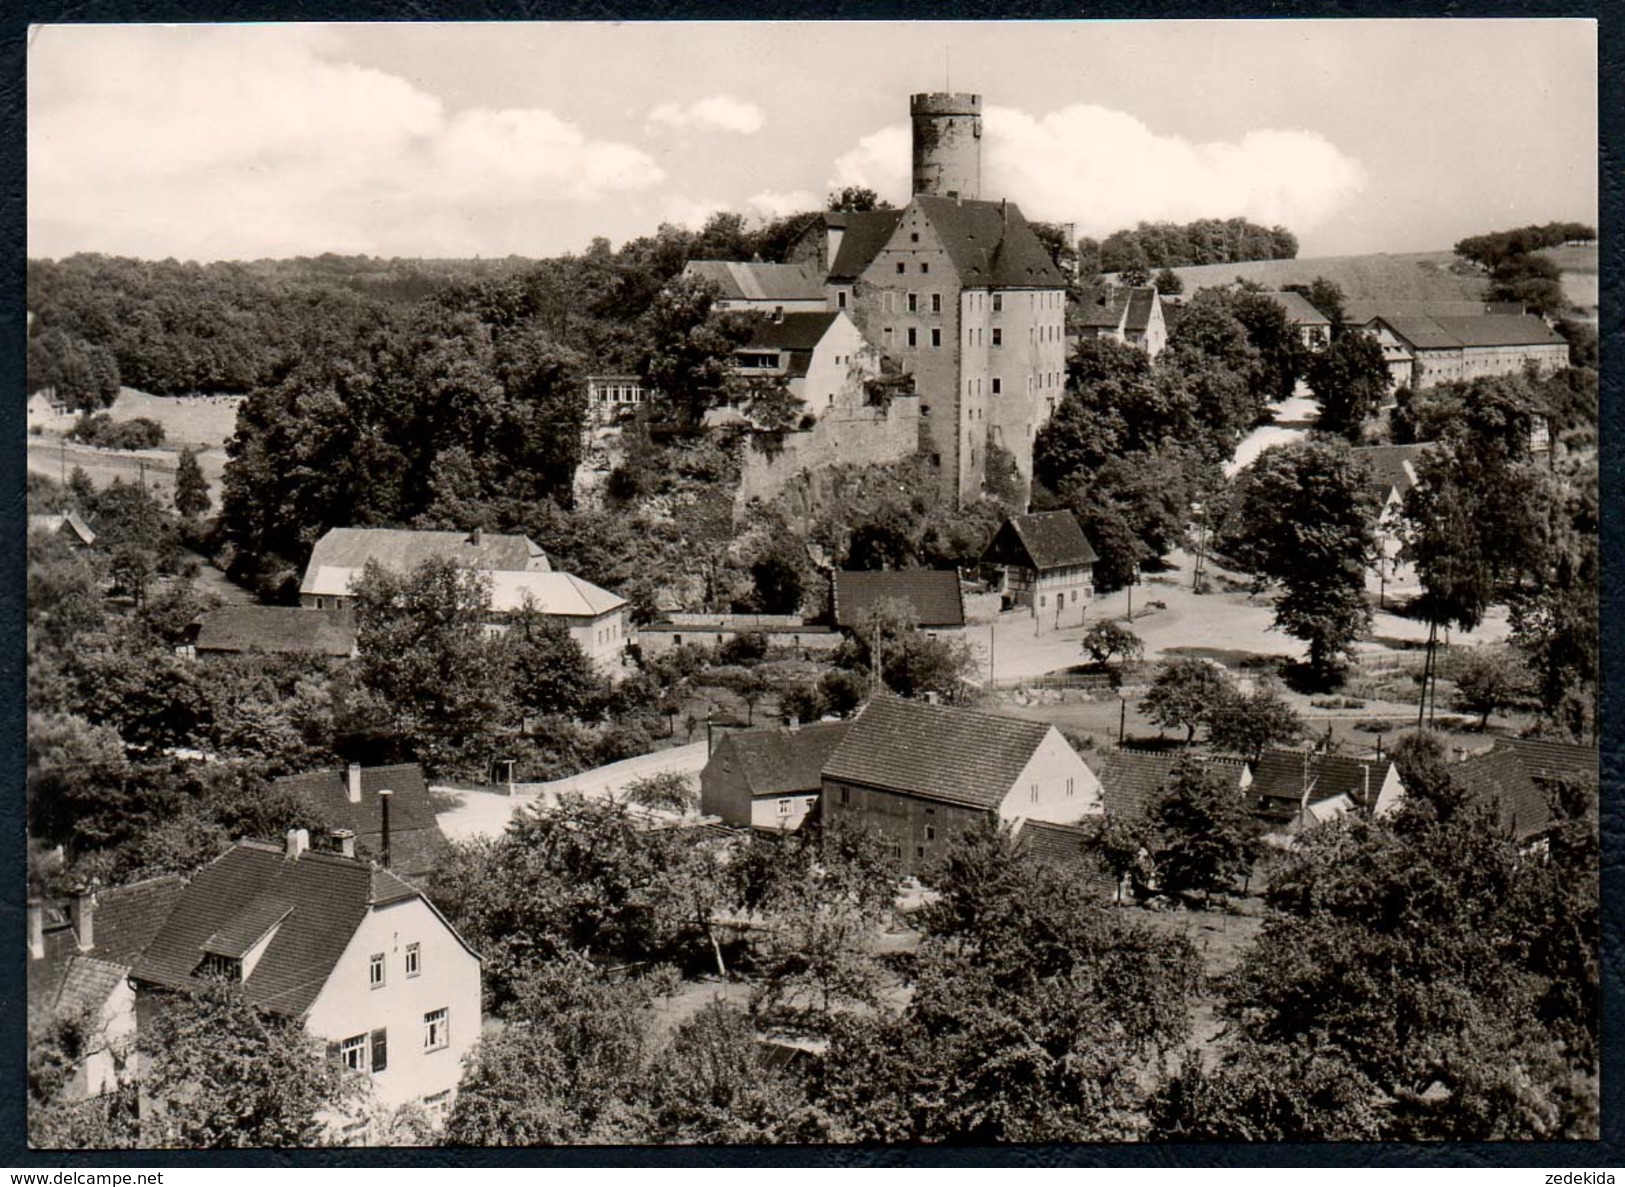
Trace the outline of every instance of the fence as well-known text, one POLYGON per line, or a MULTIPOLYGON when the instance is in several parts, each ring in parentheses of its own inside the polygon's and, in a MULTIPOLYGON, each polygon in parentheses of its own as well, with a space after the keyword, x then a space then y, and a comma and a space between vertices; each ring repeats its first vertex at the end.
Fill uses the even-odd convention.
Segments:
POLYGON ((1111 676, 1105 673, 1048 673, 1040 675, 994 679, 991 687, 996 691, 1019 690, 1069 690, 1112 691, 1114 687, 1111 676))

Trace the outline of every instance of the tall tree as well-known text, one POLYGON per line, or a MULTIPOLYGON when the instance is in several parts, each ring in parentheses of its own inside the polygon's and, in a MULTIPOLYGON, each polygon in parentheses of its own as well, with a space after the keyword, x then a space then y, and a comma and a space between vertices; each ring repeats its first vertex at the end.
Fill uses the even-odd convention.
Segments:
POLYGON ((212 505, 207 481, 203 474, 194 451, 189 448, 183 448, 178 457, 174 493, 175 508, 183 518, 194 519, 206 513, 212 505))
POLYGON ((1253 826, 1242 794, 1221 772, 1187 759, 1176 765, 1164 797, 1153 811, 1152 819, 1161 836, 1156 863, 1166 886, 1174 890, 1201 891, 1205 900, 1215 891, 1229 891, 1237 878, 1248 872, 1254 859, 1253 826))
POLYGON ((1197 726, 1210 721, 1213 715, 1234 693, 1233 687, 1223 670, 1205 660, 1190 658, 1179 658, 1161 664, 1140 706, 1159 725, 1187 728, 1186 745, 1193 740, 1197 726))
POLYGON ((1362 441, 1366 423, 1378 410, 1392 380, 1381 346, 1373 336, 1360 332, 1340 334, 1326 349, 1311 356, 1307 369, 1307 383, 1321 406, 1316 428, 1341 435, 1356 443, 1362 441))

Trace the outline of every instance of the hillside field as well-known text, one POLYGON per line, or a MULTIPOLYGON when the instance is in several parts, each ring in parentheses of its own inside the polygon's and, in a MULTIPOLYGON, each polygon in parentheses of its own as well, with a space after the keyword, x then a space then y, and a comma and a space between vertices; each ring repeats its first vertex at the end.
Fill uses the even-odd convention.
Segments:
POLYGON ((1289 284, 1310 284, 1319 276, 1338 284, 1348 300, 1481 300, 1486 279, 1479 273, 1460 274, 1450 271, 1456 257, 1449 251, 1420 253, 1343 256, 1218 264, 1174 269, 1190 295, 1200 288, 1223 286, 1241 277, 1276 291, 1289 284))

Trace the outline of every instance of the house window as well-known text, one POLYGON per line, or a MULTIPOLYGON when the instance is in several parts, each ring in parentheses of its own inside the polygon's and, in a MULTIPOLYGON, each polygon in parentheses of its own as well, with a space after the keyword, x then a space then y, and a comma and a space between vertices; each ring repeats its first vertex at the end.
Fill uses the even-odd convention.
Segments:
POLYGON ((850 804, 850 788, 843 786, 839 788, 839 800, 842 805, 845 806, 850 804))
POLYGON ((1075 777, 1068 777, 1066 783, 1066 795, 1069 797, 1073 797, 1075 790, 1075 777))
POLYGON ((367 1034, 361 1034, 341 1041, 339 1052, 342 1065, 346 1070, 361 1071, 365 1069, 366 1062, 367 1034))
POLYGON ((1071 592, 1071 601, 1075 604, 1077 600, 1078 592, 1076 589, 1071 592))
POLYGON ((932 347, 940 347, 942 343, 940 328, 933 328, 931 331, 931 343, 932 347))
POLYGON ((906 267, 906 263, 902 261, 898 261, 896 265, 896 272, 899 274, 904 274, 906 267))
POLYGON ((912 232, 910 236, 911 242, 915 243, 919 242, 919 236, 918 232, 912 232))
POLYGON ((1040 607, 1046 606, 1046 599, 1045 595, 1039 595, 1039 603, 1040 607))
POLYGON ((996 292, 992 297, 992 312, 1002 312, 1003 305, 1002 302, 1002 294, 996 292))
POLYGON ((902 855, 902 846, 900 842, 894 841, 890 842, 890 855, 895 859, 900 860, 902 855))
POLYGON ((405 972, 407 977, 414 977, 419 975, 421 971, 421 955, 419 943, 412 943, 407 945, 405 957, 405 972))
POLYGON ((917 346, 917 328, 910 327, 907 331, 907 346, 913 348, 917 346))
POLYGON ((371 956, 369 964, 369 986, 374 989, 383 987, 385 983, 385 954, 379 953, 371 956))
POLYGON ((912 291, 907 294, 907 311, 911 313, 917 312, 918 308, 918 295, 912 291))
POLYGON ((428 1012, 424 1016, 424 1051, 433 1051, 443 1049, 449 1045, 449 1010, 445 1007, 428 1012))
POLYGON ((996 395, 1001 394, 1001 379, 996 377, 992 379, 992 394, 996 395))
POLYGON ((940 314, 942 309, 942 295, 939 293, 931 293, 931 312, 934 314, 940 314))
POLYGON ((848 294, 843 290, 837 292, 837 300, 838 308, 843 310, 847 308, 848 294))
POLYGON ((378 1073, 387 1070, 388 1063, 387 1040, 387 1029, 381 1028, 371 1031, 371 1072, 378 1073))
POLYGON ((792 800, 788 798, 782 798, 777 801, 777 812, 780 817, 784 817, 790 815, 792 811, 792 800))
POLYGON ((995 348, 1002 348, 1002 328, 995 327, 992 331, 992 346, 995 348))
POLYGON ((319 596, 316 600, 316 608, 320 610, 325 608, 325 599, 319 596))

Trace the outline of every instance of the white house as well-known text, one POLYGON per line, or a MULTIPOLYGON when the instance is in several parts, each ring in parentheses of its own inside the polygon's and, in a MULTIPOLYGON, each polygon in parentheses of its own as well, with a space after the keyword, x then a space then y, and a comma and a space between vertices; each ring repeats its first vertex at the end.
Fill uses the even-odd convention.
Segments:
POLYGON ((500 623, 527 609, 563 623, 582 650, 601 668, 611 671, 618 669, 628 643, 635 639, 628 600, 569 573, 553 572, 497 572, 489 574, 492 585, 492 613, 500 623))
POLYGON ((526 536, 483 532, 427 531, 381 528, 334 528, 323 534, 314 547, 301 584, 300 599, 302 606, 324 609, 342 609, 352 598, 351 587, 371 561, 390 572, 404 576, 427 558, 449 559, 486 573, 511 572, 546 572, 552 569, 544 551, 526 536))
POLYGON ((260 1008, 302 1020, 307 1031, 327 1042, 331 1056, 368 1077, 375 1103, 392 1108, 419 1101, 433 1112, 444 1110, 456 1092, 463 1058, 480 1034, 481 960, 421 892, 386 869, 342 852, 312 852, 305 830, 290 831, 285 848, 244 840, 196 873, 177 898, 153 940, 131 970, 138 1024, 143 1026, 168 994, 192 992, 213 978, 233 981, 260 1008))
POLYGON ((905 876, 928 870, 958 835, 991 819, 1014 824, 1026 820, 1068 824, 1103 812, 1101 781, 1052 724, 881 695, 866 706, 831 755, 822 772, 822 811, 826 820, 851 819, 880 831, 905 876))
POLYGON ((701 280, 713 286, 718 294, 713 307, 722 312, 750 311, 770 314, 824 311, 828 303, 821 277, 812 267, 802 263, 776 263, 729 261, 689 261, 682 274, 684 278, 701 280))

